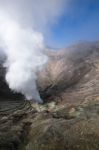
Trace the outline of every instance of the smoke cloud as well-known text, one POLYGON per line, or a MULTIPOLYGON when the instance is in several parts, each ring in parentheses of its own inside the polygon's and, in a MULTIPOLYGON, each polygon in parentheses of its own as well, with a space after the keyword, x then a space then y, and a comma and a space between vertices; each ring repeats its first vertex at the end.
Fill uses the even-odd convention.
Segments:
POLYGON ((6 55, 6 60, 4 64, 4 65, 7 69, 6 75, 5 78, 9 86, 13 91, 22 93, 28 100, 32 99, 38 102, 42 102, 36 85, 36 72, 40 69, 41 69, 43 65, 47 63, 48 59, 48 58, 44 53, 44 52, 46 48, 44 41, 43 33, 52 23, 56 22, 57 19, 62 12, 63 5, 65 0, 14 0, 4 0, 1 2, 0 0, 0 46, 1 48, 0 53, 6 55))

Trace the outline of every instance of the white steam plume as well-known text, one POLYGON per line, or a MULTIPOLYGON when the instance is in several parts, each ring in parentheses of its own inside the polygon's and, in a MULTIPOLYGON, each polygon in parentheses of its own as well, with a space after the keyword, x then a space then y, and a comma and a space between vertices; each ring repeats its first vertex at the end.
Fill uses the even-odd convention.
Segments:
POLYGON ((36 76, 36 70, 44 64, 47 60, 47 55, 46 57, 43 53, 44 46, 43 42, 43 38, 41 34, 30 29, 27 29, 21 28, 20 24, 17 23, 12 20, 6 15, 2 13, 4 15, 0 17, 1 28, 0 33, 0 34, 2 37, 2 43, 4 46, 3 48, 5 49, 7 57, 7 60, 5 65, 7 68, 6 80, 9 85, 9 87, 17 92, 20 92, 25 95, 27 99, 31 99, 34 98, 40 102, 41 101, 40 97, 36 88, 36 82, 35 84, 36 76))
POLYGON ((41 32, 37 32, 37 30, 42 32, 49 22, 53 22, 53 18, 54 19, 59 16, 64 0, 12 0, 4 0, 1 2, 0 0, 0 46, 3 50, 6 55, 7 59, 5 63, 6 68, 7 66, 6 80, 9 86, 13 91, 22 93, 28 99, 33 99, 39 102, 43 102, 42 101, 39 95, 36 84, 36 74, 37 70, 41 68, 47 61, 48 59, 46 55, 44 54, 45 46, 42 33, 41 32))

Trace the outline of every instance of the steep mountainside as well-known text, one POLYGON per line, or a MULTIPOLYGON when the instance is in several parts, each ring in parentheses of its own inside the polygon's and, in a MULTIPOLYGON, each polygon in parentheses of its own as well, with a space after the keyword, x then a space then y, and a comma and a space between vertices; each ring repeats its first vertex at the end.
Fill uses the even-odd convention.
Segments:
MULTIPOLYGON (((40 92, 42 96, 45 100, 46 101, 49 99, 53 100, 53 97, 55 101, 55 99, 61 96, 61 98, 65 96, 62 95, 68 95, 69 91, 73 91, 73 92, 79 89, 84 86, 84 90, 86 88, 87 90, 87 85, 90 89, 91 80, 98 80, 96 79, 98 75, 96 71, 96 67, 98 63, 99 53, 99 43, 97 42, 95 43, 83 43, 78 45, 74 45, 74 46, 61 51, 55 53, 55 52, 50 54, 50 60, 46 67, 39 74, 38 81, 38 85, 40 92)), ((97 86, 99 81, 97 81, 97 84, 94 88, 97 86)))

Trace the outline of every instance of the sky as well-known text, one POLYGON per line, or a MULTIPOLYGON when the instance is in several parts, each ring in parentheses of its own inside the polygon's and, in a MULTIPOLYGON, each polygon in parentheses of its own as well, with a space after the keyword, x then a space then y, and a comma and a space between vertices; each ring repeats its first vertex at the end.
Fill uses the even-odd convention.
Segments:
POLYGON ((50 28, 50 34, 45 35, 47 44, 47 46, 55 48, 62 48, 70 45, 76 43, 86 41, 98 41, 99 39, 99 0, 71 0, 67 9, 67 3, 65 8, 64 6, 64 10, 63 12, 59 18, 57 22, 58 23, 53 24, 50 28))

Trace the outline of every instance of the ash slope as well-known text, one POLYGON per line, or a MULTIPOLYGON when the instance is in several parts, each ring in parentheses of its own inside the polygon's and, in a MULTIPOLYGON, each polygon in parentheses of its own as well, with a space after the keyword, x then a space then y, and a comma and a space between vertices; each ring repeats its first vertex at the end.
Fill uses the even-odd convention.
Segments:
MULTIPOLYGON (((38 77, 38 81, 37 81, 41 96, 45 101, 52 100, 61 99, 65 101, 66 101, 66 97, 70 95, 70 93, 73 94, 72 92, 76 93, 75 95, 77 95, 78 91, 82 93, 80 94, 83 95, 83 96, 79 96, 81 102, 81 99, 90 92, 91 93, 92 91, 93 95, 96 90, 98 95, 98 82, 99 84, 98 75, 98 69, 95 69, 98 67, 99 61, 99 42, 88 43, 86 42, 87 43, 82 43, 57 52, 53 51, 48 54, 50 58, 49 62, 45 67, 39 74, 38 77)), ((74 97, 74 94, 73 96, 70 97, 74 97)))

